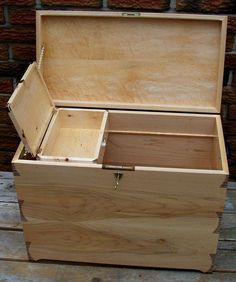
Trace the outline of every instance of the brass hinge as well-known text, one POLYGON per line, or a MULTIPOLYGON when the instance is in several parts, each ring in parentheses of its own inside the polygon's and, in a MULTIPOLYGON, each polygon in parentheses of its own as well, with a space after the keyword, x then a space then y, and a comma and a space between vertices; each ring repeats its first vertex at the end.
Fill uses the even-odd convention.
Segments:
POLYGON ((52 111, 52 116, 57 113, 57 109, 55 108, 53 108, 52 111))
POLYGON ((134 171, 135 169, 135 167, 133 166, 124 166, 108 165, 103 165, 102 168, 104 169, 113 170, 122 171, 120 170, 130 171, 134 171))
POLYGON ((137 17, 141 15, 141 13, 139 12, 124 12, 123 11, 122 16, 127 17, 137 17))
POLYGON ((42 64, 44 54, 45 48, 46 47, 42 46, 40 55, 38 65, 38 69, 40 69, 42 64))

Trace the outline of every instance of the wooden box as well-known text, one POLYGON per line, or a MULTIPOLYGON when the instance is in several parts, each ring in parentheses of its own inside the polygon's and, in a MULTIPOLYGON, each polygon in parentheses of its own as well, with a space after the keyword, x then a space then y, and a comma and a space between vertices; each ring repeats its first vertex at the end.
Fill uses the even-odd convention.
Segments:
POLYGON ((30 260, 46 259, 153 267, 194 269, 206 272, 211 270, 219 236, 219 219, 224 207, 225 187, 228 171, 220 114, 227 18, 223 16, 211 16, 118 12, 37 11, 37 62, 30 65, 8 103, 9 113, 22 141, 13 160, 16 187, 21 211, 25 240, 30 260))

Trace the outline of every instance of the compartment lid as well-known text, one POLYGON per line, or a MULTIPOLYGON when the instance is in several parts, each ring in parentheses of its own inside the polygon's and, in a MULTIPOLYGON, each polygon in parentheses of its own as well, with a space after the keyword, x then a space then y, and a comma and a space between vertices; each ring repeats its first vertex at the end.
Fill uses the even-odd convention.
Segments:
POLYGON ((163 111, 199 112, 209 112, 216 113, 220 112, 227 20, 226 16, 155 13, 58 11, 37 11, 37 60, 42 59, 42 72, 48 88, 56 105, 110 108, 143 109, 163 111))
POLYGON ((44 81, 37 68, 36 63, 32 63, 28 68, 22 79, 19 83, 13 94, 8 102, 9 115, 21 139, 25 146, 26 150, 36 157, 37 152, 46 130, 53 113, 54 107, 53 101, 51 99, 47 88, 44 81))

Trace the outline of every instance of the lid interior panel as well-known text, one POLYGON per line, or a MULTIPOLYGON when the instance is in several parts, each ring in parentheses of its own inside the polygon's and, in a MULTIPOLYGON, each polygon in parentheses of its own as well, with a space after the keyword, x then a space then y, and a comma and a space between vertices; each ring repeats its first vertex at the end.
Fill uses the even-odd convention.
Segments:
POLYGON ((156 18, 150 17, 133 17, 84 15, 80 16, 68 14, 59 15, 52 13, 40 16, 40 28, 38 28, 38 49, 44 45, 44 54, 42 68, 42 72, 48 88, 56 105, 138 109, 169 110, 206 112, 219 112, 223 72, 222 62, 224 51, 224 34, 222 24, 225 17, 219 17, 214 20, 209 16, 194 18, 173 17, 159 18, 157 13, 156 18))

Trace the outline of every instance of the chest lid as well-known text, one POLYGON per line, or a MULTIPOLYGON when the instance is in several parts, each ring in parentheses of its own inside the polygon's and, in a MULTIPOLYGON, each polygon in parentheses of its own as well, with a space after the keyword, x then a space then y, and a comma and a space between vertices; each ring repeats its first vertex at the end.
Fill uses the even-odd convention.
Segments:
POLYGON ((42 61, 42 73, 50 93, 56 105, 65 106, 75 106, 105 108, 142 109, 161 111, 201 112, 220 113, 227 17, 210 15, 196 15, 144 13, 60 11, 37 11, 37 61, 42 61))
POLYGON ((45 133, 50 120, 54 111, 54 105, 51 99, 47 88, 41 75, 38 70, 36 63, 32 63, 28 68, 22 79, 19 83, 13 94, 8 102, 9 115, 21 139, 25 146, 26 151, 30 152, 33 156, 36 156, 37 151, 45 133))

